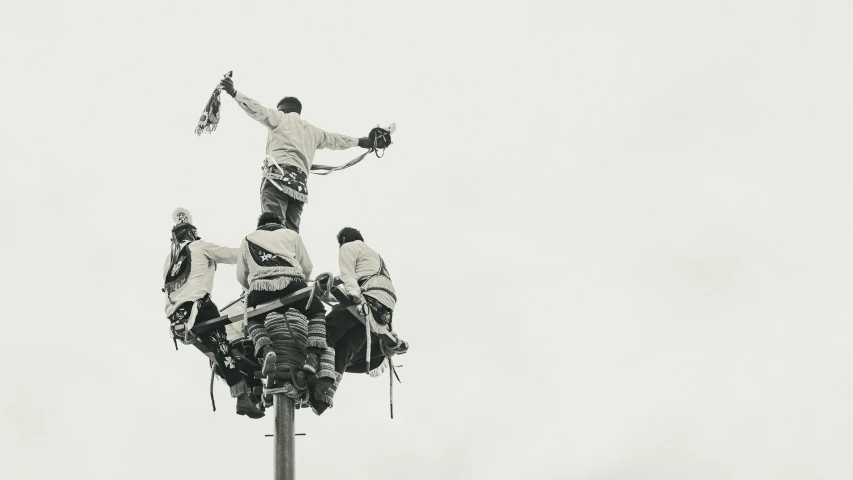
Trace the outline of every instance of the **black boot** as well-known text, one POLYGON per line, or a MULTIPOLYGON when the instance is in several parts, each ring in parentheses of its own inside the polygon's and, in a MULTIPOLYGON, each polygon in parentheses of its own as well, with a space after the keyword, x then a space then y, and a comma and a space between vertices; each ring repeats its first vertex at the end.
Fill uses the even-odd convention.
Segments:
POLYGON ((303 366, 303 370, 311 374, 316 374, 319 367, 319 357, 316 353, 310 352, 307 355, 305 365, 303 366))
POLYGON ((249 395, 244 393, 238 396, 236 407, 236 411, 238 415, 245 415, 251 418, 256 419, 264 417, 265 415, 264 411, 257 406, 251 399, 249 395))
POLYGON ((275 351, 271 348, 273 347, 267 345, 267 346, 262 347, 259 357, 262 367, 261 373, 265 376, 272 372, 275 372, 276 368, 275 364, 277 360, 275 351))

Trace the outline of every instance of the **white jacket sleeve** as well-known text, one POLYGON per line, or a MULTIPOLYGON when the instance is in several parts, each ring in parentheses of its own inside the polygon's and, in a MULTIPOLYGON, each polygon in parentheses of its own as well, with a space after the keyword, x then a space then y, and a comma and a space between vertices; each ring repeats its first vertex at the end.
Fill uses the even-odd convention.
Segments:
POLYGON ((356 268, 357 252, 352 243, 347 243, 339 248, 339 266, 341 274, 340 277, 348 294, 352 296, 360 296, 361 290, 358 284, 358 279, 355 270, 356 268))
POLYGON ((307 249, 304 244, 300 235, 295 236, 297 239, 295 253, 298 261, 301 267, 306 280, 309 279, 313 270, 313 265, 310 259, 307 249))
POLYGON ((237 258, 236 269, 236 274, 238 282, 242 285, 244 289, 248 290, 249 286, 248 279, 249 275, 248 258, 247 259, 248 251, 248 246, 247 241, 245 237, 241 244, 237 258))
POLYGON ((349 136, 327 132, 312 125, 311 128, 313 129, 317 142, 317 149, 343 150, 358 146, 358 139, 349 136))
POLYGON ((220 246, 207 242, 203 246, 203 250, 208 258, 219 264, 236 264, 237 262, 239 250, 233 248, 220 246))
POLYGON ((165 281, 168 275, 168 271, 171 263, 171 254, 166 257, 164 264, 162 279, 162 283, 165 283, 165 281))
POLYGON ((238 104, 250 117, 263 124, 270 129, 275 128, 280 122, 283 113, 277 110, 265 107, 255 100, 244 95, 238 91, 234 97, 238 104))

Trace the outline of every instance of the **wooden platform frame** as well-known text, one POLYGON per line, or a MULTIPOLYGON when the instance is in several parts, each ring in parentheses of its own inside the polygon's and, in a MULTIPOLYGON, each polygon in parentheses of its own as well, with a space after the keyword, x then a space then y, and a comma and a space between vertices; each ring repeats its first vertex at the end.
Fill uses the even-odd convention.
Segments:
MULTIPOLYGON (((294 401, 282 393, 274 394, 273 402, 275 410, 274 451, 274 480, 295 480, 295 414, 294 401)), ((190 331, 193 335, 192 344, 212 360, 212 354, 198 339, 199 335, 211 332, 230 324, 236 323, 248 318, 266 314, 280 308, 292 305, 299 301, 307 301, 314 286, 309 286, 274 301, 251 308, 247 312, 221 316, 216 318, 196 323, 190 331)), ((365 318, 351 302, 344 290, 340 279, 336 279, 331 292, 337 301, 347 306, 347 310, 364 325, 369 321, 372 330, 386 346, 392 347, 399 344, 399 337, 385 325, 381 325, 370 318, 365 318)))

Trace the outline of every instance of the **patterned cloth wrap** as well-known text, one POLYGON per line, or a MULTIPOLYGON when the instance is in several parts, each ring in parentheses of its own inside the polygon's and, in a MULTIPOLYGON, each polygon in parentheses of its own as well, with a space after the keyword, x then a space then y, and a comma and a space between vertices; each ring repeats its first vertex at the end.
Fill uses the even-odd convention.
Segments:
MULTIPOLYGON (((277 357, 276 370, 282 372, 299 372, 305 364, 309 346, 321 350, 320 367, 316 375, 317 378, 328 378, 338 380, 334 368, 334 350, 326 345, 325 336, 325 325, 323 319, 312 319, 311 323, 303 314, 294 309, 288 309, 283 316, 280 312, 272 312, 267 315, 264 321, 264 326, 277 357), (322 323, 322 329, 316 322, 322 323)), ((297 401, 297 406, 303 407, 307 406, 307 399, 309 392, 300 389, 290 380, 283 386, 285 395, 297 401)), ((315 397, 331 405, 331 397, 328 392, 321 394, 315 391, 315 397)), ((330 389, 332 396, 334 391, 330 389)))
POLYGON ((232 351, 240 356, 237 365, 238 369, 242 371, 247 377, 251 378, 256 370, 260 368, 258 360, 254 356, 254 346, 250 338, 242 337, 229 342, 232 351))
MULTIPOLYGON (((209 348, 218 350, 222 356, 225 368, 232 370, 237 368, 236 360, 233 356, 231 350, 231 345, 228 341, 224 332, 225 331, 214 331, 204 336, 204 342, 209 348)), ((221 378, 225 378, 223 373, 217 367, 216 372, 221 378)))
POLYGON ((187 325, 192 315, 192 308, 195 304, 196 310, 200 309, 205 303, 210 301, 210 295, 206 294, 204 297, 194 302, 185 302, 185 304, 178 307, 173 314, 167 317, 170 322, 170 331, 173 339, 180 341, 184 344, 191 344, 186 340, 187 332, 187 325))
POLYGON ((191 310, 188 308, 181 306, 171 316, 167 317, 170 322, 170 331, 173 339, 180 341, 183 343, 185 342, 186 328, 186 324, 189 318, 191 310))
POLYGON ((297 167, 292 165, 284 165, 270 164, 269 159, 265 159, 262 169, 263 177, 268 181, 272 182, 287 195, 295 199, 304 203, 308 200, 307 182, 308 178, 307 174, 297 167))
POLYGON ((374 320, 381 325, 389 325, 392 320, 393 314, 392 310, 374 298, 368 295, 364 295, 364 299, 370 308, 373 314, 374 320))

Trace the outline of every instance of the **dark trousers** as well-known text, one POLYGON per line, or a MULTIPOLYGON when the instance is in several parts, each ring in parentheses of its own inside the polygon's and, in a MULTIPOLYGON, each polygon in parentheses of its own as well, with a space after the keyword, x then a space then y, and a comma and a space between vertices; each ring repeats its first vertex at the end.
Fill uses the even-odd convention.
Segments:
MULTIPOLYGON (((275 300, 305 288, 309 285, 303 280, 295 280, 288 284, 283 290, 273 291, 252 291, 247 301, 249 308, 253 308, 261 304, 275 300)), ((321 317, 325 315, 325 308, 323 304, 315 294, 312 300, 311 304, 307 306, 307 299, 300 300, 291 305, 286 306, 285 309, 293 308, 299 311, 309 319, 321 317)))
POLYGON ((264 179, 260 190, 262 213, 271 212, 280 216, 284 221, 285 227, 299 233, 300 221, 304 203, 293 198, 287 195, 270 182, 264 179))
POLYGON ((262 386, 261 379, 254 379, 254 373, 260 370, 259 362, 256 361, 254 353, 254 346, 249 338, 243 338, 231 343, 232 353, 236 350, 240 354, 234 357, 236 368, 242 373, 249 387, 262 386))
MULTIPOLYGON (((368 371, 365 359, 366 353, 366 327, 347 310, 345 305, 337 304, 326 317, 327 344, 335 349, 335 370, 342 375, 346 372, 357 373, 364 373, 368 371)), ((377 368, 382 362, 384 357, 379 346, 380 338, 375 334, 371 333, 371 355, 370 370, 377 368)))
MULTIPOLYGON (((217 372, 226 382, 230 386, 234 386, 244 378, 244 374, 236 368, 236 364, 231 351, 231 344, 227 341, 224 327, 218 330, 204 334, 198 338, 206 348, 212 352, 214 359, 213 361, 216 366, 217 372)), ((201 322, 219 317, 220 313, 216 305, 208 298, 199 301, 196 323, 201 322)), ((194 302, 185 302, 178 309, 185 309, 187 318, 194 302)))

